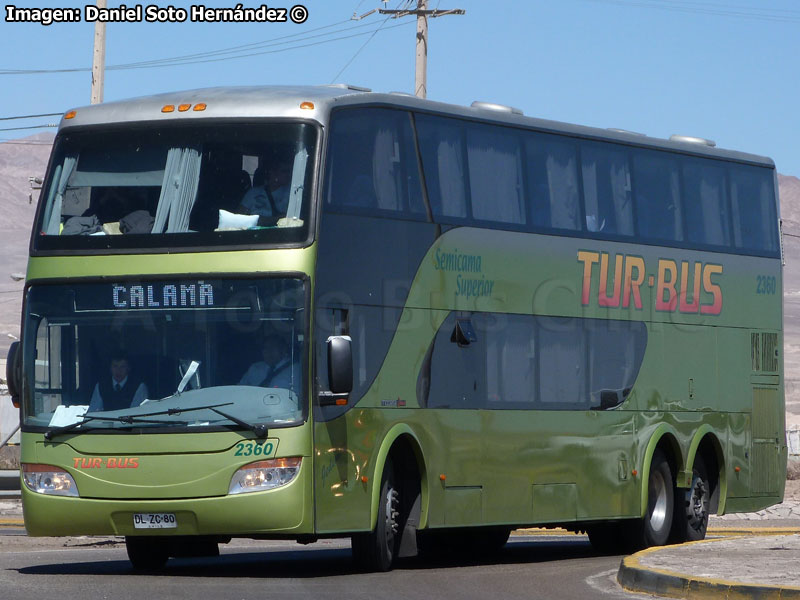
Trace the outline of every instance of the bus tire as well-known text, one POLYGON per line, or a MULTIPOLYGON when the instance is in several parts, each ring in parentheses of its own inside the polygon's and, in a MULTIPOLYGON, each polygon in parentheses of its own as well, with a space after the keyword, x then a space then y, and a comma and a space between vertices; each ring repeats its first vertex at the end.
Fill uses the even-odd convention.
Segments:
POLYGON ((136 536, 125 536, 127 555, 134 569, 138 571, 156 571, 164 568, 169 557, 169 549, 166 540, 152 537, 136 536))
POLYGON ((391 461, 387 460, 383 473, 379 498, 377 520, 375 528, 371 532, 354 534, 351 539, 353 559, 357 566, 363 570, 385 572, 391 570, 397 552, 399 541, 399 529, 400 491, 397 486, 393 467, 391 461))
POLYGON ((640 548, 664 545, 668 540, 671 532, 674 510, 674 480, 670 466, 664 454, 660 449, 656 449, 652 457, 648 480, 648 500, 647 509, 643 518, 638 521, 634 532, 633 547, 640 548))
POLYGON ((672 541, 679 543, 690 541, 698 541, 704 539, 706 534, 709 516, 709 506, 711 494, 710 482, 705 462, 701 456, 697 455, 694 461, 691 486, 687 489, 676 489, 675 513, 673 519, 673 532, 672 541))

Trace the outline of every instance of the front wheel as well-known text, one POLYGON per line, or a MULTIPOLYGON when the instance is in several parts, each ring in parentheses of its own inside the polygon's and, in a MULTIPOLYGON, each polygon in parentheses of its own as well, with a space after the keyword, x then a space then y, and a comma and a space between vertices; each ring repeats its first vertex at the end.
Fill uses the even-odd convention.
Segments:
POLYGON ((694 462, 691 486, 687 489, 676 489, 675 511, 673 525, 673 542, 698 541, 705 538, 709 516, 709 507, 711 491, 707 469, 701 456, 697 456, 694 462))
POLYGON ((352 535, 352 552, 355 563, 364 570, 385 572, 391 570, 397 552, 399 540, 399 515, 400 499, 399 490, 396 485, 394 472, 391 462, 388 460, 384 468, 379 499, 377 520, 375 529, 368 533, 361 533, 352 535))

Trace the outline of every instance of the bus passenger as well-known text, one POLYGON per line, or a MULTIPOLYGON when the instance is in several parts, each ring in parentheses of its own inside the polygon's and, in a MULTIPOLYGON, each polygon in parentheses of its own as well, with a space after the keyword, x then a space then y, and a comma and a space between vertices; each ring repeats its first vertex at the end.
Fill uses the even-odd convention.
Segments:
POLYGON ((290 389, 294 389, 293 380, 295 376, 290 353, 291 345, 286 338, 277 334, 271 334, 265 338, 261 352, 263 360, 253 363, 241 378, 239 385, 262 387, 272 387, 290 389))
POLYGON ((89 412, 120 410, 138 406, 146 399, 148 392, 146 384, 140 379, 130 375, 130 361, 124 352, 119 351, 112 354, 110 362, 110 378, 101 378, 94 388, 89 407, 89 412))
POLYGON ((288 206, 292 169, 292 161, 289 157, 283 156, 278 158, 270 164, 265 181, 262 185, 252 187, 244 196, 241 201, 237 212, 241 214, 257 214, 264 217, 285 217, 288 206))

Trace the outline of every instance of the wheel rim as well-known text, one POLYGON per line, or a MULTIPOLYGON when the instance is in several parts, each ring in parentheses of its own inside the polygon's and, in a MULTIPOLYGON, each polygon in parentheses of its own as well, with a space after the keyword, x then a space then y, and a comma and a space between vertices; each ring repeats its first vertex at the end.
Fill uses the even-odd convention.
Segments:
POLYGON ((696 530, 700 530, 705 524, 708 513, 708 489, 704 480, 698 476, 694 475, 691 487, 687 493, 688 500, 686 504, 686 510, 688 522, 691 527, 696 530))
POLYGON ((665 525, 667 517, 668 498, 667 497, 667 485, 662 473, 656 470, 651 476, 649 493, 650 501, 649 521, 651 526, 654 531, 661 531, 665 525))
POLYGON ((397 519, 399 512, 397 511, 398 497, 398 492, 391 485, 387 487, 387 492, 385 500, 385 509, 386 513, 385 526, 385 543, 390 556, 392 555, 394 547, 394 539, 399 527, 397 519))

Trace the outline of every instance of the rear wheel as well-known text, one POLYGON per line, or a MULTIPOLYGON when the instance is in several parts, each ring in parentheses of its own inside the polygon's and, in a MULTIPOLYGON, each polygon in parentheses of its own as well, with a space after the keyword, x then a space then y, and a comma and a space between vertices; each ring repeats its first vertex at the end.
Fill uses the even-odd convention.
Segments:
POLYGON ((638 548, 663 545, 668 541, 672 524, 674 509, 674 481, 670 467, 663 452, 657 449, 654 453, 651 462, 648 480, 648 503, 644 518, 638 521, 633 533, 633 545, 638 548))
POLYGON ((399 490, 396 485, 394 472, 391 462, 388 460, 384 468, 379 499, 377 522, 374 530, 368 533, 356 534, 352 536, 352 552, 355 563, 364 570, 385 572, 391 569, 397 552, 399 539, 399 518, 400 496, 399 490))
POLYGON ((163 540, 158 538, 150 537, 126 536, 125 540, 128 557, 134 569, 144 571, 151 571, 163 569, 166 564, 169 557, 169 551, 167 543, 163 540))
POLYGON ((689 489, 676 489, 676 497, 672 539, 676 542, 697 541, 705 539, 709 516, 709 505, 711 493, 710 483, 706 466, 701 456, 698 455, 695 459, 693 467, 692 481, 689 489))

